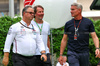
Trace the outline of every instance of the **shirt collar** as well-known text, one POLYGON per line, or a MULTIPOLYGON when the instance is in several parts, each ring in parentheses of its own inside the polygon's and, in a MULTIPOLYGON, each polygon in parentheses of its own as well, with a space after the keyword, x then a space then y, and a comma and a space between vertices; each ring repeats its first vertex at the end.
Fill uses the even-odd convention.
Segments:
MULTIPOLYGON (((27 26, 27 25, 23 20, 19 21, 24 25, 27 26)), ((33 25, 31 24, 31 22, 29 26, 33 25)))

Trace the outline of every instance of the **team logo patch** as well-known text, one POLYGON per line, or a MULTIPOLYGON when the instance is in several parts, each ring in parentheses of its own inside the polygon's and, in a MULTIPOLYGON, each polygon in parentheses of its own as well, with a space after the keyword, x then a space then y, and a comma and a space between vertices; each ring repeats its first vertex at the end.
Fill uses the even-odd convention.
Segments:
POLYGON ((25 29, 21 29, 20 33, 21 35, 25 35, 26 33, 25 29))

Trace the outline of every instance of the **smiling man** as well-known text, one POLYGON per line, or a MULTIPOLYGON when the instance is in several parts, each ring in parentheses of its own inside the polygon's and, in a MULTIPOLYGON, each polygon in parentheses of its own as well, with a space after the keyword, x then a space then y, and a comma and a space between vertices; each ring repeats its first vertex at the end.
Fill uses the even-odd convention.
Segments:
POLYGON ((50 32, 50 26, 48 22, 47 24, 47 22, 43 20, 44 14, 44 8, 40 5, 36 5, 34 8, 34 14, 35 12, 34 18, 31 23, 36 27, 38 28, 38 30, 37 28, 38 32, 41 36, 45 46, 47 58, 47 61, 45 62, 41 61, 40 57, 41 55, 40 51, 39 53, 39 49, 37 46, 36 53, 36 59, 37 57, 36 63, 37 65, 35 66, 51 66, 50 55, 50 42, 49 38, 50 32))

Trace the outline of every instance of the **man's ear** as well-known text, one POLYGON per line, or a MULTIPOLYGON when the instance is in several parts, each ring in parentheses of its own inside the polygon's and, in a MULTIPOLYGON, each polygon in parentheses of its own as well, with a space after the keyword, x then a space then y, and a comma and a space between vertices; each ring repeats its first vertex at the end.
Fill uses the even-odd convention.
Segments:
POLYGON ((23 16, 25 13, 26 12, 23 12, 23 16))
POLYGON ((79 9, 79 12, 81 12, 81 9, 79 9))

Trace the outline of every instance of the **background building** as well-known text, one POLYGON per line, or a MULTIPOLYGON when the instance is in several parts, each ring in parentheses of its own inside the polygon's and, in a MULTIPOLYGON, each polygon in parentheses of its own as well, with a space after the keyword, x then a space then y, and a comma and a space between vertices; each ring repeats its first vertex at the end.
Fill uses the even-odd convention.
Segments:
POLYGON ((90 17, 94 19, 95 20, 100 19, 100 10, 90 10, 90 7, 94 0, 77 0, 77 2, 82 4, 83 6, 83 12, 82 13, 84 17, 90 17))
MULTIPOLYGON (((0 16, 9 15, 9 0, 0 0, 0 16)), ((14 14, 17 15, 21 15, 22 8, 24 7, 23 3, 24 5, 24 0, 14 0, 14 14)))
MULTIPOLYGON (((83 6, 83 12, 82 13, 84 17, 90 17, 94 19, 94 20, 99 19, 100 19, 100 10, 90 10, 90 6, 94 0, 76 0, 76 2, 81 3, 83 6)), ((0 16, 9 15, 9 0, 0 0, 0 16)), ((16 15, 20 15, 20 17, 22 13, 21 13, 24 6, 24 0, 14 0, 14 14, 16 15)))

